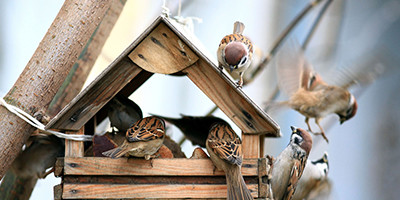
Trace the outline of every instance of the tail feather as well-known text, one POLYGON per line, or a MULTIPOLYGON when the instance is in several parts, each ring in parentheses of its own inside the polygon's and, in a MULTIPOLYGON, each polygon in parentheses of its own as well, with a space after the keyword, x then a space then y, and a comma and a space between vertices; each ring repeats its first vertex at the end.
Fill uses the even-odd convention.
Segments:
POLYGON ((129 149, 124 149, 120 147, 119 147, 103 152, 102 154, 105 156, 113 158, 118 158, 124 156, 127 152, 128 154, 129 149))
POLYGON ((253 200, 253 198, 250 191, 247 187, 245 183, 242 175, 240 171, 240 167, 237 168, 233 170, 235 171, 227 172, 226 171, 227 185, 227 200, 253 200))

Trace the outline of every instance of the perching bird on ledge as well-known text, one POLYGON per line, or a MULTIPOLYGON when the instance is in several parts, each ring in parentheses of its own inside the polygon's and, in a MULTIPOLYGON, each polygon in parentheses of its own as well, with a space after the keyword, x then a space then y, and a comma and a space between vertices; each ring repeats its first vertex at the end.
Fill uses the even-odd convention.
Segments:
POLYGON ((320 124, 320 120, 326 116, 333 113, 338 115, 341 124, 355 116, 358 105, 356 99, 348 90, 346 86, 341 87, 339 86, 329 85, 314 71, 309 63, 305 59, 301 48, 299 44, 293 41, 288 45, 283 46, 280 53, 277 56, 277 66, 278 84, 280 89, 290 96, 288 101, 281 102, 280 105, 286 105, 297 111, 306 117, 305 121, 310 131, 315 134, 321 134, 328 143, 328 140, 323 129, 320 124), (309 122, 309 118, 315 118, 315 122, 318 126, 321 132, 312 132, 309 122))
POLYGON ((104 155, 113 158, 118 158, 126 155, 130 155, 136 157, 143 157, 147 160, 156 156, 152 155, 154 154, 159 150, 163 143, 165 136, 165 125, 163 120, 157 117, 150 116, 142 119, 138 121, 130 127, 126 133, 126 139, 121 146, 102 153, 104 155))
POLYGON ((243 158, 242 149, 242 144, 241 140, 233 130, 228 123, 224 122, 225 123, 217 123, 210 129, 206 144, 206 147, 212 161, 217 168, 222 170, 225 172, 227 184, 227 200, 246 200, 253 199, 250 192, 245 183, 243 177, 241 173, 241 167, 243 158))
POLYGON ((191 141, 193 145, 198 145, 204 148, 206 147, 206 140, 208 136, 209 131, 213 124, 217 123, 218 122, 224 122, 226 121, 222 119, 217 117, 211 116, 193 116, 185 115, 181 114, 181 118, 173 118, 161 116, 153 115, 161 118, 168 122, 173 124, 181 130, 181 131, 185 136, 185 137, 191 141))
POLYGON ((305 130, 300 128, 296 128, 291 125, 292 134, 288 145, 279 155, 273 163, 271 183, 272 190, 274 199, 279 200, 290 200, 293 196, 295 192, 297 184, 303 173, 310 152, 312 147, 312 138, 310 134, 305 130))
POLYGON ((111 123, 111 126, 117 128, 119 132, 125 133, 131 126, 133 124, 139 120, 143 118, 143 116, 142 112, 140 108, 135 102, 124 96, 120 94, 117 94, 107 105, 108 113, 108 117, 111 123))
POLYGON ((252 60, 253 50, 253 46, 250 40, 246 37, 242 35, 243 31, 245 27, 243 23, 236 21, 234 24, 233 34, 228 35, 223 38, 220 43, 217 52, 218 63, 220 68, 224 67, 234 79, 240 79, 237 83, 238 87, 242 87, 243 83, 243 74, 250 64, 252 60))

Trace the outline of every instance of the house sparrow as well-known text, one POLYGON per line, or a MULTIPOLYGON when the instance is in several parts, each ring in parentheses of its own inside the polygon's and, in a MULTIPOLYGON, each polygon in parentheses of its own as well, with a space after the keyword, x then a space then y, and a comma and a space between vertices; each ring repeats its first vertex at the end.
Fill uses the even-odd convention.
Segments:
MULTIPOLYGON (((219 122, 223 123, 226 122, 222 119, 217 117, 211 116, 196 116, 182 115, 181 113, 181 118, 173 118, 161 116, 157 116, 161 118, 162 118, 166 121, 173 124, 181 130, 181 131, 185 136, 185 137, 191 141, 193 145, 198 145, 204 148, 206 147, 206 140, 210 129, 213 124, 219 122)), ((153 115, 156 116, 158 115, 153 115)))
POLYGON ((321 132, 316 134, 321 134, 328 143, 328 140, 320 124, 320 120, 329 114, 335 113, 339 116, 341 124, 353 117, 356 113, 358 107, 355 97, 344 87, 329 85, 323 80, 320 75, 316 73, 305 59, 301 48, 297 43, 290 48, 288 44, 283 47, 278 55, 277 62, 278 87, 290 96, 289 100, 279 104, 286 105, 297 111, 306 117, 305 120, 309 130, 312 132, 309 122, 309 118, 315 118, 315 122, 318 126, 321 132))
POLYGON ((252 60, 253 48, 251 41, 249 39, 242 35, 243 31, 245 27, 243 23, 237 21, 234 23, 234 27, 233 34, 228 35, 223 38, 220 43, 217 52, 217 56, 220 69, 222 70, 222 67, 224 67, 234 79, 239 79, 238 83, 238 87, 242 87, 243 83, 243 75, 244 71, 248 68, 252 60))
POLYGON ((327 178, 327 174, 329 170, 328 156, 329 155, 325 152, 322 158, 318 160, 314 161, 307 160, 307 163, 302 176, 301 177, 297 185, 297 187, 293 197, 293 200, 299 200, 308 199, 311 192, 318 188, 321 182, 327 178))
POLYGON ((273 164, 271 184, 272 189, 273 193, 274 199, 279 200, 290 200, 293 196, 295 192, 297 184, 302 174, 306 164, 308 156, 312 147, 312 137, 308 132, 303 129, 291 126, 292 132, 290 141, 288 145, 280 154, 276 159, 273 164))
POLYGON ((139 106, 133 101, 129 99, 129 98, 119 94, 117 94, 107 105, 108 113, 108 117, 111 123, 111 126, 116 128, 121 132, 125 133, 131 126, 133 124, 144 117, 141 110, 139 106))
POLYGON ((227 200, 233 199, 242 200, 253 199, 250 192, 245 183, 243 177, 241 173, 241 167, 243 158, 242 151, 241 140, 236 134, 227 122, 222 123, 218 123, 213 126, 210 131, 206 143, 206 148, 214 165, 225 172, 227 184, 227 200))
POLYGON ((126 139, 121 146, 102 153, 104 155, 113 158, 117 158, 123 156, 127 154, 136 157, 143 157, 147 160, 154 157, 153 155, 157 152, 162 145, 165 137, 165 125, 163 120, 157 117, 150 116, 142 119, 138 121, 129 128, 126 133, 126 139))
POLYGON ((64 147, 64 141, 57 137, 53 135, 38 135, 36 136, 31 136, 29 140, 32 140, 32 142, 15 160, 12 165, 12 169, 18 176, 26 178, 30 177, 45 178, 49 174, 54 171, 54 169, 46 172, 47 169, 54 166, 57 157, 63 157, 65 148, 64 147))

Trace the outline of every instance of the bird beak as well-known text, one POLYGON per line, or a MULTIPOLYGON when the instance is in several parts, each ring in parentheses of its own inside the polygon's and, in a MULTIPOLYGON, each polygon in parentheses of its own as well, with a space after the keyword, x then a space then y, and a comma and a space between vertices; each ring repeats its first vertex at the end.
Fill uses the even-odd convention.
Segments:
POLYGON ((340 118, 340 125, 341 125, 347 120, 345 118, 340 118))
POLYGON ((295 133, 297 128, 293 126, 291 126, 292 133, 295 133))
POLYGON ((229 64, 229 69, 231 74, 234 68, 234 66, 230 65, 229 64))

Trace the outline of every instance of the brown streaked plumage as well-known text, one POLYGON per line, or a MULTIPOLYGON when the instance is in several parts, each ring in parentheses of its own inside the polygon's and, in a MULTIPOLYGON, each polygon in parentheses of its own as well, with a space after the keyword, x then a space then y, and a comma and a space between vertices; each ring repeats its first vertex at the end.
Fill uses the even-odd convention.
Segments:
POLYGON ((321 132, 316 134, 321 134, 328 143, 328 140, 323 129, 320 124, 320 120, 326 116, 333 113, 337 114, 340 118, 340 122, 341 124, 354 116, 357 110, 357 103, 353 95, 344 87, 329 85, 314 71, 309 63, 305 59, 300 46, 296 42, 292 45, 285 45, 282 49, 277 58, 277 66, 278 82, 280 89, 290 96, 289 100, 281 103, 281 104, 286 105, 297 111, 306 117, 305 120, 309 130, 312 132, 309 122, 309 118, 314 118, 321 132))
POLYGON ((309 199, 313 193, 319 189, 320 184, 326 180, 328 171, 329 171, 328 154, 325 152, 322 158, 314 161, 307 160, 307 163, 304 170, 303 174, 300 179, 298 183, 297 188, 294 194, 293 200, 298 200, 309 199))
POLYGON ((300 128, 296 128, 292 126, 292 133, 290 141, 287 147, 282 151, 273 164, 271 184, 272 189, 273 193, 274 199, 279 200, 290 200, 293 196, 295 192, 297 184, 299 180, 302 175, 304 169, 312 146, 312 138, 310 134, 305 130, 300 128))
POLYGON ((242 143, 240 139, 233 130, 228 123, 218 123, 213 126, 209 133, 206 144, 206 148, 209 154, 211 159, 216 167, 224 171, 226 176, 227 184, 227 200, 246 200, 253 199, 250 192, 245 183, 243 177, 241 173, 241 167, 243 158, 242 151, 242 143))
POLYGON ((109 157, 116 158, 121 157, 127 154, 136 157, 143 157, 147 160, 151 158, 153 154, 157 152, 160 147, 162 146, 165 134, 165 125, 163 120, 157 117, 150 116, 142 119, 138 121, 129 128, 126 133, 126 139, 121 146, 105 152, 102 154, 109 157))
POLYGON ((238 83, 238 87, 242 87, 243 83, 243 74, 250 64, 252 60, 253 50, 253 46, 250 40, 246 37, 242 35, 243 31, 245 27, 243 23, 237 21, 234 24, 234 29, 233 34, 228 35, 223 38, 220 43, 217 52, 217 56, 220 68, 224 67, 234 79, 239 79, 238 83))

